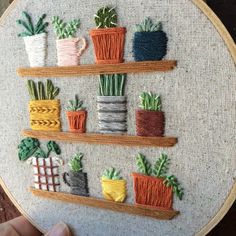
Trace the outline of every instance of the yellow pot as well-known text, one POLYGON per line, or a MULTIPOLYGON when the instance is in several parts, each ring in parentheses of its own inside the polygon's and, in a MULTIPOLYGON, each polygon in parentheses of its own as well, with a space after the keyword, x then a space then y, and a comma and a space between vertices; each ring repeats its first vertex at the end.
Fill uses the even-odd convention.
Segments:
POLYGON ((127 194, 126 187, 126 181, 124 180, 114 180, 102 179, 102 187, 103 195, 105 199, 117 202, 124 202, 125 199, 127 194))
POLYGON ((59 131, 61 130, 60 111, 60 100, 36 100, 34 101, 30 101, 29 103, 30 121, 30 125, 33 130, 50 131, 59 131))

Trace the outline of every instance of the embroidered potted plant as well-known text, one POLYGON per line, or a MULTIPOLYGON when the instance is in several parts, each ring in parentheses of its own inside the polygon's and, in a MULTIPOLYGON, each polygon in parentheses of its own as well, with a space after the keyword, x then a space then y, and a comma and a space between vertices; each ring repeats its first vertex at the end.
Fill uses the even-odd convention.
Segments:
POLYGON ((140 95, 140 107, 141 109, 136 110, 136 132, 138 136, 162 136, 164 135, 165 127, 165 119, 164 112, 161 111, 161 100, 160 96, 155 94, 144 92, 140 95))
POLYGON ((80 26, 80 20, 75 19, 75 20, 70 21, 69 23, 65 23, 57 16, 53 17, 52 23, 57 37, 56 45, 57 43, 57 50, 58 66, 76 66, 80 64, 80 58, 84 52, 87 46, 87 43, 85 38, 76 38, 75 35, 80 26), (78 50, 79 44, 81 41, 81 46, 78 50))
POLYGON ((162 153, 159 158, 156 162, 153 169, 152 169, 151 165, 148 161, 144 155, 140 154, 136 157, 137 162, 137 166, 140 173, 132 173, 134 183, 135 203, 141 205, 160 208, 168 209, 172 209, 173 203, 173 192, 181 201, 184 193, 183 189, 175 176, 173 175, 168 176, 167 173, 170 164, 170 160, 166 154, 162 153))
POLYGON ((46 63, 47 45, 47 35, 46 28, 48 27, 49 23, 44 21, 46 17, 46 14, 42 14, 35 26, 32 22, 32 18, 27 12, 23 11, 23 15, 26 19, 26 21, 21 19, 17 20, 18 24, 24 27, 25 31, 17 35, 20 37, 23 37, 25 44, 26 52, 27 52, 31 68, 32 67, 44 67, 46 63))
POLYGON ((151 61, 162 60, 165 56, 167 53, 167 47, 168 39, 166 34, 162 29, 162 23, 160 22, 156 23, 158 24, 153 23, 151 19, 150 18, 146 18, 141 24, 137 24, 136 27, 136 31, 134 35, 133 46, 133 54, 135 61, 151 61))
POLYGON ((67 116, 69 124, 70 130, 72 132, 85 133, 86 131, 86 124, 87 112, 83 106, 83 101, 80 101, 77 95, 75 95, 75 100, 70 100, 68 103, 67 112, 67 116))
POLYGON ((105 170, 102 176, 102 187, 103 195, 105 199, 117 202, 124 202, 127 194, 126 185, 126 180, 122 179, 122 177, 120 177, 120 171, 118 171, 114 168, 110 168, 110 169, 105 170))
POLYGON ((87 173, 84 173, 83 170, 82 161, 83 155, 82 153, 78 153, 74 155, 69 162, 70 169, 71 169, 68 174, 66 171, 63 175, 63 179, 66 184, 70 187, 71 191, 71 193, 77 195, 89 197, 88 182, 87 177, 87 173), (68 178, 69 176, 69 180, 68 178))
POLYGON ((90 35, 92 39, 94 45, 96 64, 109 64, 122 63, 123 61, 125 40, 126 28, 122 27, 117 27, 117 14, 114 8, 106 7, 102 7, 104 8, 99 9, 95 16, 95 21, 97 28, 90 31, 90 35))
POLYGON ((126 74, 117 74, 113 75, 100 75, 99 86, 99 95, 97 98, 98 120, 99 122, 98 124, 100 133, 126 133, 127 129, 126 119, 127 119, 126 97, 124 95, 124 91, 126 76, 126 74))
POLYGON ((50 153, 54 153, 59 156, 61 153, 60 147, 53 141, 49 141, 47 144, 47 151, 44 151, 40 146, 38 139, 32 138, 26 138, 21 141, 18 147, 18 156, 21 161, 27 161, 27 163, 33 165, 34 181, 34 188, 38 189, 57 192, 60 191, 60 187, 59 166, 63 164, 63 160, 57 157, 50 157, 50 153))
POLYGON ((27 84, 29 93, 31 100, 29 103, 30 121, 31 128, 34 130, 49 131, 61 131, 60 110, 60 100, 55 99, 59 93, 59 88, 54 86, 51 80, 47 80, 46 84, 45 86, 42 82, 38 82, 38 84, 31 80, 28 80, 27 84))

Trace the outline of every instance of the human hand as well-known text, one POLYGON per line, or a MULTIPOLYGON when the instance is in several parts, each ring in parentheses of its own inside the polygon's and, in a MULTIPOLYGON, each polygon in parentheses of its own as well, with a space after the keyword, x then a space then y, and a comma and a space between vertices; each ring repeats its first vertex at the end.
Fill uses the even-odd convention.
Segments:
MULTIPOLYGON (((31 223, 22 216, 2 224, 0 224, 0 235, 3 236, 42 236, 42 233, 37 230, 31 223)), ((58 223, 60 224, 55 225, 49 232, 44 235, 46 236, 72 236, 72 235, 68 227, 68 226, 63 223, 58 223)))

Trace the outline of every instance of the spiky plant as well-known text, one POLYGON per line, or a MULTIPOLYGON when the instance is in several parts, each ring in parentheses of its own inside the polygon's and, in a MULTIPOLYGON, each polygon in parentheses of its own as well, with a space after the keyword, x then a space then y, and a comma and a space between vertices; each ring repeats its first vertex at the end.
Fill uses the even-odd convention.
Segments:
POLYGON ((83 153, 78 153, 74 155, 69 162, 69 165, 72 171, 75 172, 82 172, 83 168, 82 163, 82 159, 84 155, 83 153))
POLYGON ((96 18, 94 18, 97 28, 107 28, 116 27, 117 25, 117 14, 114 8, 106 7, 102 7, 104 8, 99 9, 97 13, 93 16, 96 18))
POLYGON ((140 95, 139 99, 140 97, 140 108, 144 109, 142 110, 157 111, 161 111, 161 99, 159 95, 154 94, 150 92, 148 92, 150 93, 144 92, 140 95))
POLYGON ((51 80, 47 80, 46 85, 45 86, 42 82, 38 82, 37 86, 36 83, 34 81, 30 80, 28 80, 27 83, 28 90, 31 100, 54 100, 58 95, 60 91, 58 87, 54 87, 54 86, 51 80))
POLYGON ((115 180, 120 180, 123 178, 120 176, 120 172, 122 171, 118 171, 113 167, 109 169, 107 169, 103 172, 102 179, 115 180))
POLYGON ((68 23, 62 22, 64 21, 57 16, 54 16, 52 22, 54 29, 54 30, 56 34, 58 39, 62 39, 71 38, 75 37, 76 32, 80 27, 81 23, 79 19, 75 19, 71 21, 68 23))
POLYGON ((116 74, 112 75, 100 75, 99 86, 99 96, 124 96, 124 91, 126 79, 126 74, 116 74))
POLYGON ((49 24, 48 22, 44 22, 45 18, 46 18, 46 14, 43 14, 39 19, 36 25, 33 24, 32 19, 32 18, 27 12, 23 11, 22 14, 24 18, 25 16, 26 21, 21 19, 17 20, 17 23, 22 26, 23 26, 26 31, 23 32, 17 35, 20 37, 24 37, 31 36, 43 33, 46 33, 46 28, 47 28, 49 24))
POLYGON ((77 95, 75 95, 75 100, 69 100, 67 110, 70 111, 77 111, 84 110, 87 108, 83 107, 83 102, 81 99, 80 101, 77 95))
POLYGON ((136 162, 139 172, 146 175, 150 176, 152 174, 152 170, 151 165, 143 154, 139 153, 137 157, 136 158, 136 162))
POLYGON ((142 22, 140 23, 142 24, 137 24, 135 25, 136 31, 137 32, 151 32, 162 31, 162 24, 161 22, 155 23, 153 23, 152 19, 148 17, 149 18, 147 18, 142 22))
POLYGON ((165 177, 168 171, 169 166, 170 162, 170 160, 167 155, 168 154, 161 153, 160 157, 156 162, 153 169, 153 175, 156 177, 165 177))

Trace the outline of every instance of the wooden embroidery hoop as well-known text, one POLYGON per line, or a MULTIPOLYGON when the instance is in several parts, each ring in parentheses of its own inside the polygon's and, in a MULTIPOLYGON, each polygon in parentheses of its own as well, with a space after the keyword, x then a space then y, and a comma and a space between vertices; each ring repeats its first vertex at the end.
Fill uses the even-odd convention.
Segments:
MULTIPOLYGON (((213 11, 211 10, 204 0, 192 0, 193 3, 207 16, 221 36, 225 42, 226 46, 228 47, 229 51, 232 56, 235 63, 236 63, 236 45, 233 40, 229 33, 223 24, 213 11)), ((235 180, 234 184, 228 196, 216 215, 195 235, 197 236, 201 236, 205 235, 211 231, 223 218, 229 210, 233 204, 236 199, 236 180, 235 180)), ((10 199, 17 208, 21 213, 23 215, 36 227, 40 230, 43 231, 41 227, 34 222, 32 218, 24 211, 18 203, 13 197, 1 178, 0 179, 0 184, 10 199)), ((6 19, 9 14, 20 0, 14 0, 10 6, 8 8, 0 19, 0 27, 3 23, 4 19, 6 19)))

